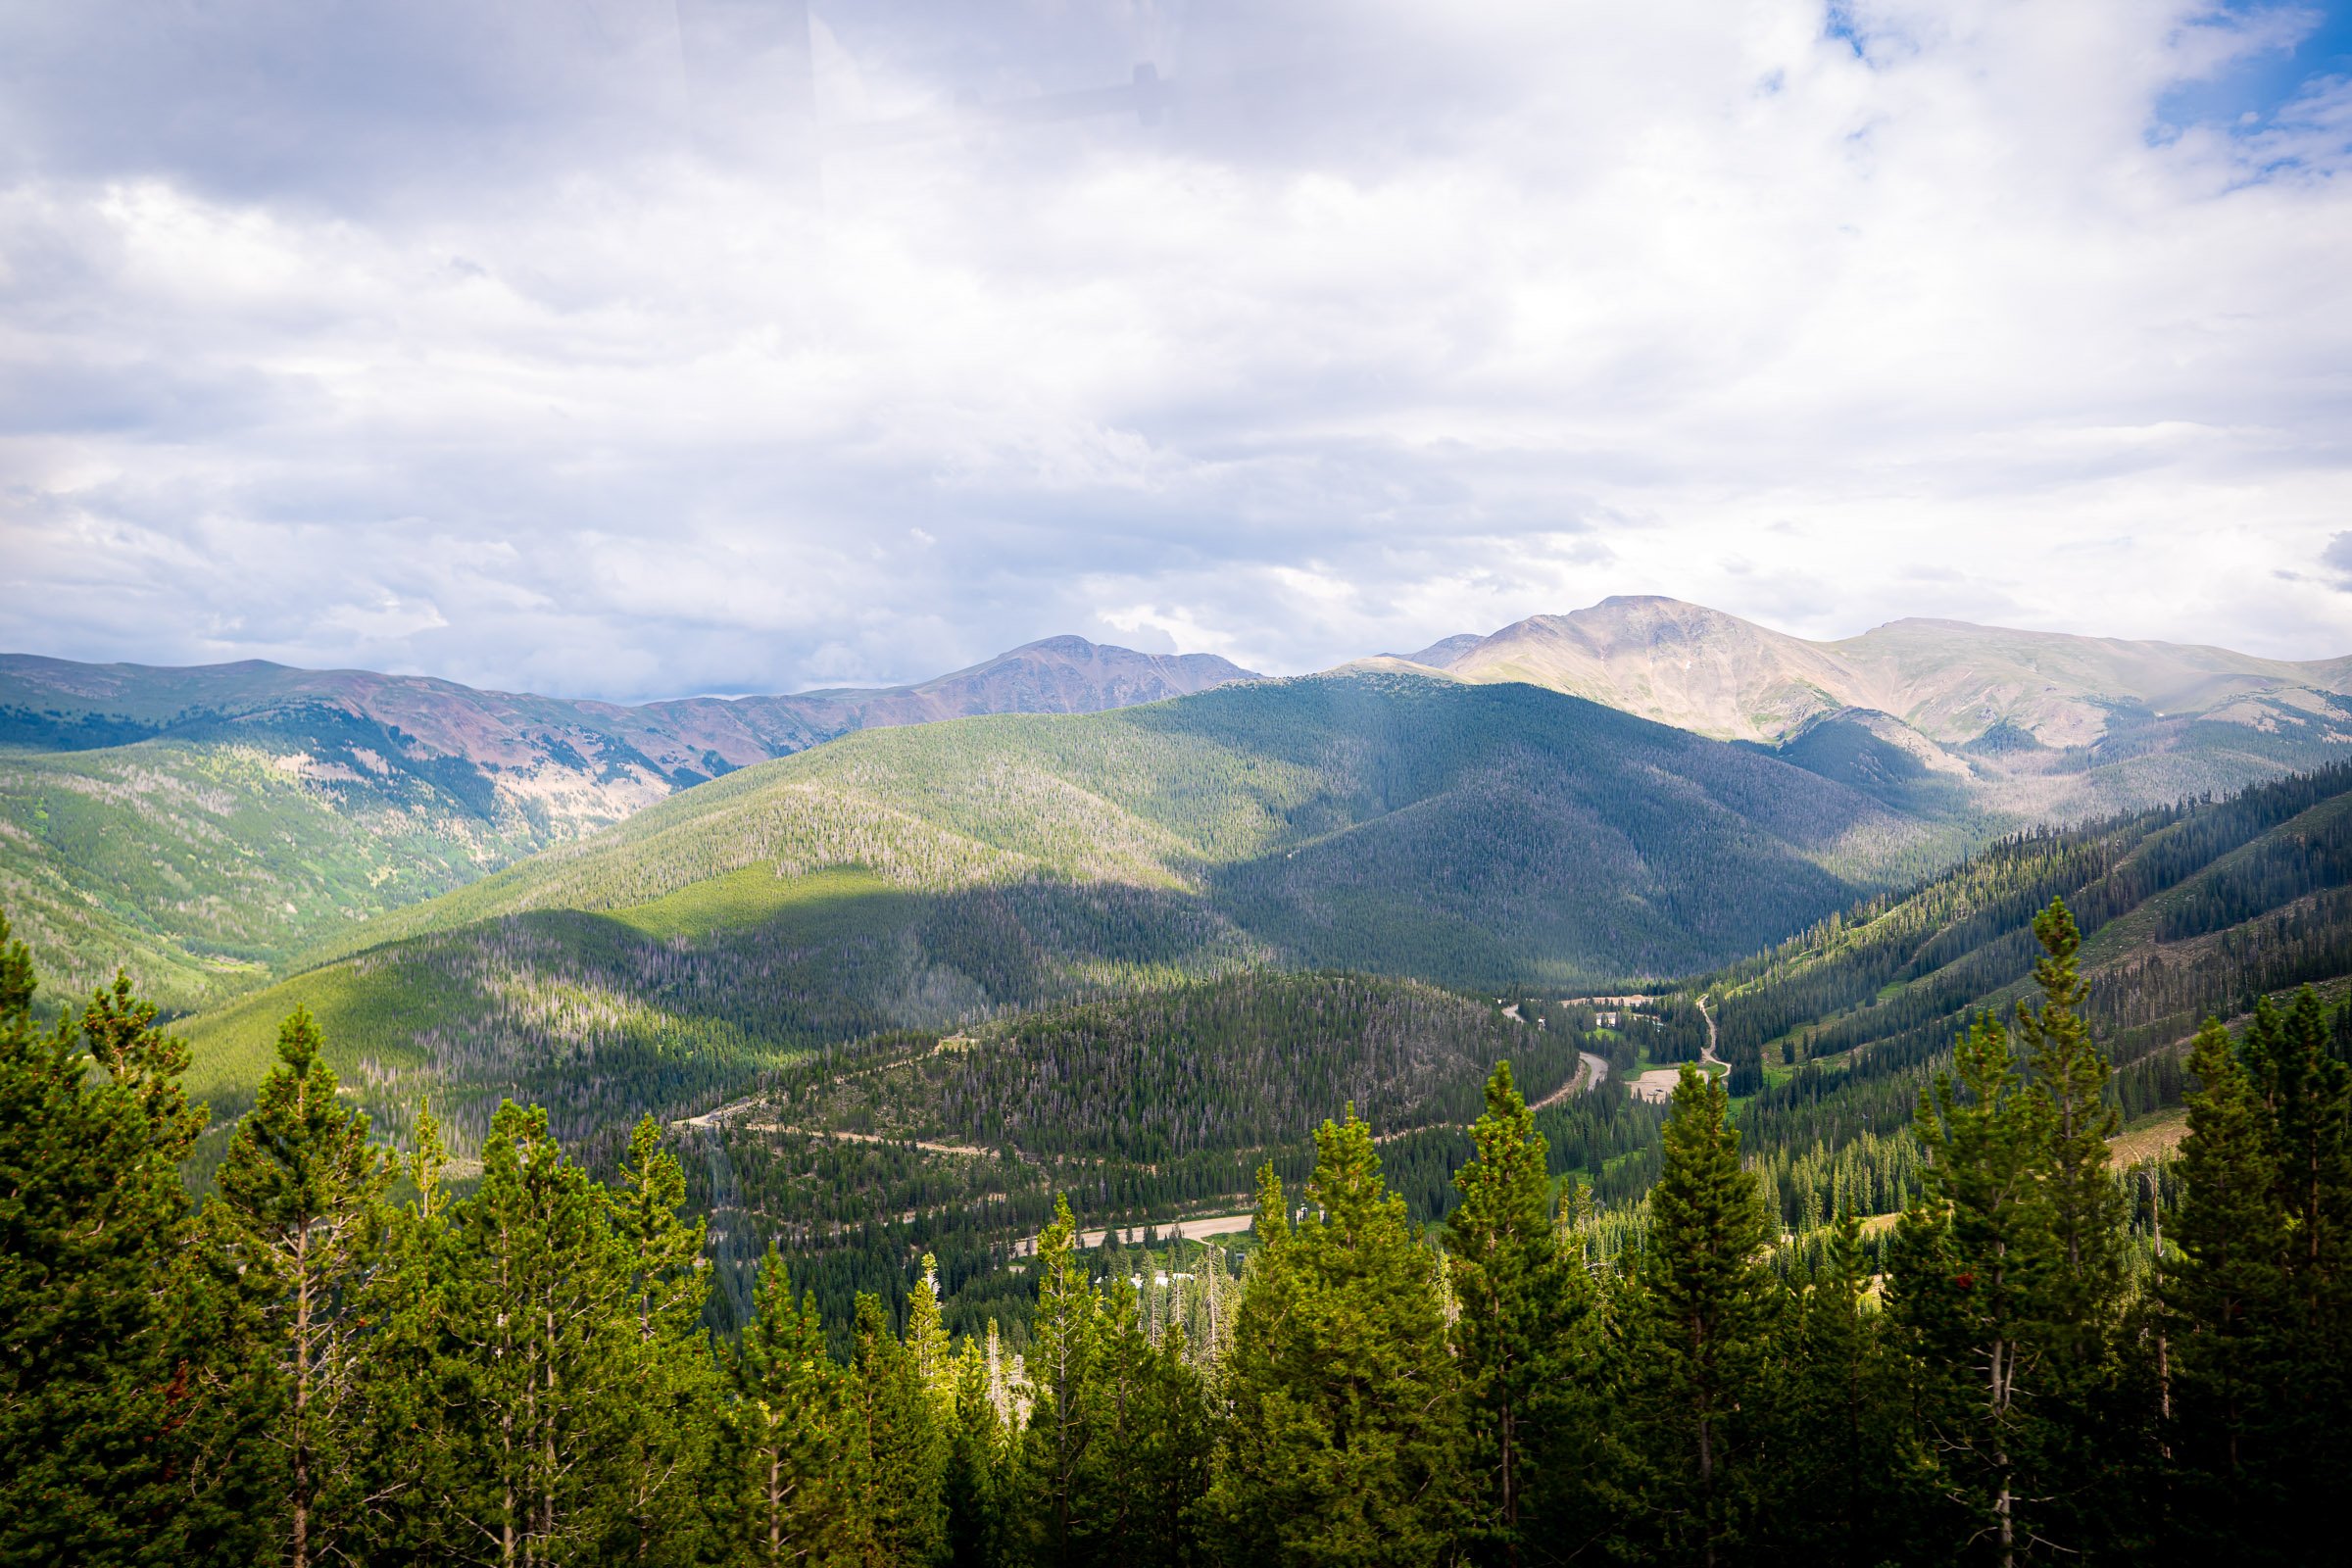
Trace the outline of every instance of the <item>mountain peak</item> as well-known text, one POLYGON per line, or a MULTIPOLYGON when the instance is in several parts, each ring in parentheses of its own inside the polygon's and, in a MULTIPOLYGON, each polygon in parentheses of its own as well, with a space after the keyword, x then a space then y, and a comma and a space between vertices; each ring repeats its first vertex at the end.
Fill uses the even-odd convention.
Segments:
POLYGON ((1908 616, 1838 642, 1811 642, 1719 611, 1661 596, 1628 595, 1562 614, 1530 616, 1456 653, 1445 667, 1470 681, 1528 681, 1719 738, 1778 743, 1821 715, 1854 708, 1892 714, 1936 746, 1964 745, 2000 726, 2025 732, 2050 747, 2090 746, 2131 713, 2196 714, 2269 731, 2311 724, 2303 710, 2332 709, 2331 695, 2352 691, 2352 660, 2296 664, 2211 648, 2005 629, 1943 618, 1908 616))

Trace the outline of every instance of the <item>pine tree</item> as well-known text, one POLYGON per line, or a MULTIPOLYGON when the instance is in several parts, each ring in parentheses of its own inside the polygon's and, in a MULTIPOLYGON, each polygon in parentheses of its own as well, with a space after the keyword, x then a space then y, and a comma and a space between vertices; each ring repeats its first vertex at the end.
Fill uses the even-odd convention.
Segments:
POLYGON ((1911 1391, 1904 1361, 1888 1341, 1886 1316, 1873 1304, 1871 1272, 1858 1218, 1847 1208, 1831 1228, 1826 1252, 1784 1318, 1780 1367, 1767 1403, 1773 1475, 1766 1513, 1779 1561, 1842 1568, 1931 1557, 1930 1544, 1916 1540, 1914 1527, 1926 1509, 1930 1471, 1912 1421, 1911 1391))
POLYGON ((1551 1220, 1546 1144, 1503 1061, 1486 1085, 1486 1109, 1471 1131, 1476 1154, 1453 1178, 1463 1200, 1447 1221, 1452 1289, 1459 1309, 1452 1331, 1460 1372, 1466 1446, 1464 1469, 1474 1480, 1478 1559, 1516 1563, 1563 1558, 1579 1544, 1557 1500, 1570 1488, 1568 1441, 1577 1419, 1568 1396, 1590 1372, 1594 1348, 1579 1344, 1592 1310, 1589 1278, 1562 1250, 1551 1220))
POLYGON ((2044 951, 2033 973, 2042 998, 2037 1008, 2017 1003, 2016 1021, 2033 1085, 2048 1102, 2044 1186, 2050 1237, 2060 1266, 2050 1280, 2048 1344, 2067 1363, 2068 1376, 2094 1376, 2123 1288, 2124 1194, 2109 1172, 2107 1141, 2120 1126, 2119 1113, 2102 1099, 2112 1067, 2092 1041, 2082 1010, 2088 991, 2079 972, 2080 934, 2063 900, 2054 900, 2032 926, 2044 951))
POLYGON ((1039 1235, 1036 1250, 1039 1291, 1026 1361, 1029 1383, 1029 1415, 1021 1441, 1019 1526, 1029 1560, 1045 1566, 1078 1561, 1086 1468, 1096 1432, 1088 1397, 1097 1350, 1100 1304, 1075 1250, 1075 1224, 1065 1197, 1057 1194, 1053 1221, 1039 1235))
POLYGON ((635 1563, 693 1562, 703 1526, 693 1479, 715 1465, 717 1433, 710 1415, 720 1396, 717 1370, 700 1322, 711 1283, 703 1254, 707 1226, 680 1217, 687 1197, 684 1174, 675 1156, 661 1148, 661 1126, 648 1114, 636 1126, 610 1203, 612 1231, 630 1269, 627 1308, 635 1318, 636 1341, 615 1352, 628 1365, 631 1412, 619 1436, 621 1451, 616 1460, 624 1539, 615 1544, 635 1563))
POLYGON ((1260 1170, 1259 1254, 1243 1298, 1221 1376, 1228 1411, 1207 1504, 1229 1556, 1266 1564, 1428 1564, 1454 1560, 1461 1427, 1435 1262, 1408 1225, 1402 1201, 1386 1191, 1371 1131, 1350 1112, 1344 1123, 1325 1122, 1316 1135, 1316 1165, 1305 1189, 1309 1215, 1293 1228, 1272 1166, 1260 1170))
POLYGON ((927 1252, 921 1257, 918 1278, 908 1298, 907 1324, 905 1342, 919 1382, 930 1393, 943 1421, 951 1414, 955 1405, 956 1369, 950 1340, 943 1323, 938 1291, 938 1264, 936 1256, 927 1252))
POLYGON ((1634 1344, 1640 1450, 1647 1468, 1647 1507, 1659 1531, 1659 1547, 1668 1558, 1714 1564, 1739 1548, 1751 1510, 1755 1469, 1746 1450, 1750 1421, 1745 1405, 1759 1394, 1778 1289, 1763 1258, 1768 1233, 1756 1177, 1740 1165, 1726 1089, 1720 1079, 1685 1063, 1664 1127, 1662 1171, 1650 1197, 1650 1229, 1639 1273, 1634 1344))
POLYGON ((1152 1346, 1137 1307, 1138 1292, 1127 1277, 1113 1274, 1097 1298, 1089 1326, 1091 1344, 1074 1404, 1087 1437, 1072 1487, 1072 1528, 1063 1562, 1153 1568, 1192 1562, 1197 1556, 1193 1508, 1206 1485, 1207 1429, 1200 1380, 1184 1359, 1181 1330, 1171 1330, 1161 1346, 1152 1346))
POLYGON ((824 1331, 811 1296, 795 1306, 786 1268, 771 1240, 759 1268, 752 1319, 745 1326, 729 1360, 734 1396, 732 1430, 744 1493, 728 1561, 770 1568, 776 1565, 843 1561, 858 1540, 847 1488, 844 1376, 826 1352, 824 1331))
POLYGON ((993 1388, 989 1357, 978 1341, 967 1336, 954 1364, 955 1396, 943 1491, 948 1539, 948 1559, 953 1568, 998 1568, 1005 1559, 1004 1513, 1011 1485, 1009 1441, 993 1388))
POLYGON ((635 1304, 636 1270, 612 1234, 604 1196, 551 1136, 544 1108, 523 1109, 509 1102, 495 1112, 483 1149, 481 1185, 452 1212, 446 1282, 445 1352, 435 1376, 451 1390, 449 1527, 469 1554, 508 1568, 591 1554, 613 1529, 613 1472, 638 1331, 635 1304))
MULTIPOLYGON (((2276 1488, 2292 1496, 2311 1496, 2331 1484, 2331 1457, 2352 1394, 2352 1083, 2344 1063, 2329 1052, 2328 1020, 2315 993, 2306 987, 2283 1014, 2263 1001, 2244 1041, 2245 1063, 2268 1111, 2268 1144, 2277 1178, 2274 1202, 2285 1232, 2281 1257, 2288 1313, 2278 1332, 2278 1358, 2284 1371, 2278 1398, 2276 1488)), ((2282 1553, 2310 1549, 2319 1544, 2315 1520, 2313 1536, 2274 1529, 2282 1553)), ((2310 1516, 2291 1510, 2280 1527, 2300 1526, 2310 1516)))
POLYGON ((233 1310, 211 1261, 192 1245, 189 1205, 176 1169, 204 1126, 205 1108, 188 1104, 176 1080, 189 1061, 185 1043, 156 1027, 157 1009, 136 997, 125 974, 48 1029, 31 1015, 37 981, 30 956, 0 914, 0 1563, 174 1563, 246 1557, 256 1546, 244 1525, 254 1477, 239 1445, 246 1419, 236 1366, 213 1329, 233 1310))
POLYGON ((1142 1568, 1180 1568, 1202 1560, 1201 1506, 1209 1483, 1214 1435, 1203 1379, 1193 1362, 1182 1324, 1164 1328, 1157 1346, 1143 1351, 1131 1347, 1126 1353, 1145 1357, 1134 1403, 1123 1424, 1136 1452, 1126 1480, 1135 1493, 1130 1508, 1131 1529, 1120 1556, 1142 1568))
POLYGON ((1954 1063, 1923 1094, 1916 1132, 1931 1153, 1925 1191, 1898 1224, 1889 1293, 1894 1310, 1927 1367, 1923 1402, 1949 1493, 1960 1506, 1963 1539, 1989 1541, 1994 1557, 2007 1568, 2037 1542, 2036 1520, 2024 1516, 2043 1440, 2034 1422, 2055 1270, 2060 1266, 2047 1200, 2049 1101, 2021 1084, 2007 1031, 1989 1013, 1979 1016, 1955 1047, 1954 1063))
POLYGON ((383 1152, 368 1143, 368 1115, 336 1101, 336 1079, 321 1057, 323 1039, 308 1009, 299 1007, 279 1026, 276 1065, 265 1080, 253 1110, 240 1121, 217 1179, 223 1221, 219 1235, 263 1310, 262 1353, 276 1376, 270 1438, 283 1455, 283 1492, 279 1508, 282 1560, 296 1568, 344 1552, 358 1457, 350 1448, 359 1359, 358 1324, 343 1308, 367 1280, 391 1169, 383 1152))
POLYGON ((2177 1470, 2176 1528, 2210 1553, 2228 1555, 2258 1549, 2272 1535, 2263 1522, 2278 1520, 2291 1501, 2277 1489, 2277 1381, 2282 1371, 2279 1337, 2292 1317, 2285 1272, 2286 1221, 2277 1201, 2278 1181, 2260 1098, 2220 1022, 2209 1019, 2194 1041, 2188 1068, 2199 1084, 2187 1097, 2188 1133, 2180 1150, 2184 1194, 2172 1227, 2161 1285, 2177 1410, 2168 1435, 2177 1470))
POLYGON ((2352 1074, 2328 1050, 2328 1023, 2315 992, 2305 986, 2287 1014, 2274 1023, 2271 1058, 2275 1101, 2273 1140, 2283 1206, 2290 1232, 2286 1259, 2306 1337, 2317 1345, 2332 1326, 2352 1247, 2352 1074))
POLYGON ((860 1480, 860 1526, 868 1564, 909 1568, 942 1560, 947 1545, 944 1495, 947 1445, 940 1414, 909 1351, 894 1335, 880 1298, 868 1292, 858 1295, 848 1420, 852 1446, 851 1465, 860 1480))
POLYGON ((384 1225, 371 1276, 350 1311, 368 1326, 367 1347, 360 1362, 357 1405, 364 1428, 354 1443, 362 1457, 359 1507, 366 1559, 381 1562, 439 1560, 460 1555, 449 1531, 445 1500, 457 1489, 451 1466, 451 1384, 459 1364, 448 1354, 449 1300, 445 1288, 453 1265, 445 1175, 450 1156, 429 1104, 419 1106, 410 1154, 403 1166, 415 1199, 395 1208, 384 1225))

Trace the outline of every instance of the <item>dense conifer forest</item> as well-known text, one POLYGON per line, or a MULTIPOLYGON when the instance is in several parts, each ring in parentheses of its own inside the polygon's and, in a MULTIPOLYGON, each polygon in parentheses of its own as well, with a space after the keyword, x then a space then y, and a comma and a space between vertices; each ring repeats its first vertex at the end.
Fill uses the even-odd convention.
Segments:
MULTIPOLYGON (((1835 1198, 1800 1247, 1784 1199, 1803 1160, 1750 1152, 1723 1073, 1682 1067, 1640 1202, 1603 1203, 1563 1162, 1497 1046, 1530 1047, 1528 1089, 1588 1069, 1445 996, 1298 979, 1160 998, 1147 1010, 1053 1013, 1015 1026, 1000 1060, 879 1053, 894 1073, 945 1085, 968 1135, 1057 1125, 1025 1071, 1068 1055, 1110 1069, 1067 1079, 1090 1118, 1131 1103, 1139 1137, 1164 1154, 1290 1130, 1288 1107, 1222 1135, 1216 1096, 1141 1096, 1139 1053, 1178 1016, 1242 1055, 1286 985, 1366 1036, 1400 1016, 1485 1073, 1481 1102, 1414 1091, 1414 1054, 1383 1063, 1377 1112, 1324 1120, 1294 1174, 1260 1163, 1249 1237, 1085 1246, 1069 1201, 1054 1198, 1001 1315, 946 1312, 935 1259, 901 1251, 890 1283, 829 1307, 771 1241, 754 1265, 737 1326, 712 1332, 724 1252, 692 1202, 683 1139, 645 1119, 600 1178, 533 1108, 503 1104, 462 1171, 427 1109, 389 1144, 339 1089, 307 1011, 281 1020, 270 1072, 195 1202, 179 1170, 207 1119, 178 1084, 188 1053, 123 980, 75 1005, 37 1008, 32 955, 0 936, 0 1560, 32 1563, 1738 1563, 2313 1562, 2327 1555, 2329 1442, 2352 1405, 2352 1081, 2334 1018, 2313 991, 2197 1032, 2185 1069, 2186 1134, 2170 1159, 2119 1166, 2109 1140, 2120 1126, 2076 919, 2056 899, 2034 913, 2027 997, 1978 1012, 1900 1120, 1798 1185, 1835 1198), (1406 1201, 1388 1131, 1475 1110, 1444 1202, 1406 1201), (1901 1213, 1877 1239, 1862 1222, 1892 1191, 1901 1213)), ((835 1123, 887 1108, 827 1073, 776 1078, 763 1102, 835 1123)))

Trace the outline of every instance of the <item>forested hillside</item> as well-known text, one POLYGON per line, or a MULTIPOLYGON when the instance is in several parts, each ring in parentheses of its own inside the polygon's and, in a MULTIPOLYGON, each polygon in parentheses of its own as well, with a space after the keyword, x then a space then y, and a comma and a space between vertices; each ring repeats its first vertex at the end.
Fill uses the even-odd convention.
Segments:
POLYGON ((1929 1082, 1979 1010, 2004 1012, 2031 990, 2038 948, 2031 922, 2053 898, 2063 898, 2083 930, 2084 1015, 2119 1069, 2107 1097, 2127 1116, 2147 1116, 2180 1104, 2187 1042, 2207 1014, 2238 1017, 2308 983, 2330 1004, 2344 998, 2352 955, 2352 767, 2336 767, 2213 799, 2004 841, 1904 893, 1874 898, 1755 957, 1689 984, 1683 995, 1708 997, 1750 1151, 1765 1162, 1787 1224, 1824 1223, 1846 1194, 1867 1213, 1899 1209, 1919 1178, 1905 1127, 1929 1082))
MULTIPOLYGON (((172 669, 0 656, 0 893, 78 986, 121 957, 174 1011, 208 1008, 326 955, 382 939, 369 918, 419 904, 545 849, 580 840, 708 780, 858 731, 1002 712, 1082 713, 1181 696, 1254 676, 1208 656, 1161 657, 1056 637, 915 686, 623 705, 481 691, 428 678, 244 663, 172 669)), ((1661 600, 1618 600, 1421 651, 1458 680, 1528 683, 1746 745, 1872 800, 1893 819, 1824 859, 1808 826, 1758 823, 1838 873, 1899 861, 1917 872, 2010 830, 2139 809, 2328 763, 2352 747, 2352 704, 2341 661, 2297 665, 2209 650, 1907 621, 1838 644, 1808 644, 1695 606, 1661 600)), ((1652 824, 1637 834, 1639 866, 1596 851, 1588 816, 1623 828, 1627 791, 1599 806, 1546 771, 1588 765, 1540 738, 1551 721, 1534 716, 1517 774, 1486 748, 1482 777, 1432 782, 1415 771, 1465 745, 1459 733, 1400 748, 1395 705, 1327 703, 1301 716, 1307 748, 1294 756, 1261 734, 1191 737, 1323 778, 1322 821, 1287 814, 1309 796, 1264 778, 1224 780, 1286 819, 1208 826, 1174 798, 1208 788, 1198 750, 1142 745, 1125 760, 1045 760, 1063 801, 1002 805, 1114 841, 1147 826, 1181 842, 1139 847, 1143 861, 1194 886, 1213 866, 1222 900, 1252 928, 1273 923, 1299 959, 1496 978, 1535 960, 1557 972, 1662 973, 1702 965, 1784 933, 1771 919, 1727 929, 1759 899, 1777 920, 1782 894, 1728 863, 1658 867, 1675 835, 1652 824), (1543 892, 1569 860, 1606 869, 1613 907, 1564 921, 1543 892), (1494 859, 1502 837, 1530 858, 1531 877, 1457 883, 1461 864, 1494 859), (1671 885, 1716 875, 1726 896, 1676 906, 1671 885), (1446 824, 1424 825, 1410 811, 1435 793, 1452 797, 1446 824), (1115 803, 1121 819, 1090 824, 1082 793, 1115 803), (1173 764, 1165 790, 1141 783, 1142 772, 1173 764)), ((1000 843, 963 802, 944 825, 1070 875, 1068 849, 1000 843)), ((1704 780, 1695 792, 1666 783, 1654 809, 1671 820, 1700 798, 1745 809, 1704 780)), ((881 804, 925 815, 903 767, 881 804)), ((1694 776, 1671 748, 1650 760, 1667 779, 1694 776)), ((938 755, 967 768, 1000 765, 948 742, 938 755)), ((1028 735, 1004 763, 1035 778, 1028 735)))
POLYGON ((369 916, 459 887, 532 852, 594 831, 684 787, 857 730, 996 711, 1087 711, 1200 690, 1250 673, 1210 656, 1160 657, 1056 637, 912 687, 623 705, 472 690, 450 682, 363 671, 311 671, 259 662, 177 669, 0 655, 0 894, 75 985, 95 984, 122 960, 172 1009, 196 1009, 265 982, 289 959, 369 916))
POLYGON ((1002 1272, 1014 1246, 1049 1222, 1055 1194, 1066 1194, 1084 1226, 1142 1228, 1245 1209, 1261 1163, 1302 1179, 1316 1124, 1350 1107, 1381 1125, 1391 1176, 1420 1215, 1442 1215, 1487 1078, 1498 1060, 1511 1059, 1568 1159, 1604 1157, 1647 1145, 1657 1118, 1627 1112, 1622 1088, 1599 1086, 1581 1055, 1592 1036, 1513 1019, 1493 1004, 1413 983, 1339 974, 1250 974, 1023 1014, 957 1035, 884 1035, 798 1059, 763 1078, 754 1092, 676 1127, 695 1196, 740 1243, 739 1267, 761 1241, 776 1240, 822 1300, 845 1312, 858 1288, 895 1297, 894 1260, 911 1250, 935 1254, 952 1321, 994 1308, 1017 1343, 1025 1343, 1026 1310, 1004 1308, 1002 1272))
POLYGON ((1185 700, 1091 716, 988 718, 865 734, 701 786, 602 835, 352 932, 348 956, 193 1023, 197 1086, 229 1098, 259 1081, 269 1019, 300 1000, 319 1012, 356 1084, 467 1103, 505 1089, 542 1099, 573 1133, 721 1090, 752 1062, 890 1028, 939 1029, 1003 1010, 1256 966, 1356 968, 1477 988, 1507 982, 1561 988, 1630 974, 1672 975, 1758 948, 1945 852, 1946 841, 1870 801, 1773 760, 1536 689, 1359 675, 1230 687, 1185 700))

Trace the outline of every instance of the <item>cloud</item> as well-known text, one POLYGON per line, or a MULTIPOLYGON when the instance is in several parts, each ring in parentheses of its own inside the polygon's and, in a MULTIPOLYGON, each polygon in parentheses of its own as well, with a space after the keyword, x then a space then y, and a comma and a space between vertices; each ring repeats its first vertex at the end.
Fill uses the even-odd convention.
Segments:
POLYGON ((2337 574, 2338 586, 2352 592, 2352 532, 2337 532, 2330 537, 2326 549, 2321 553, 2320 562, 2337 574))
POLYGON ((2352 609, 2322 580, 2279 577, 2338 547, 2348 508, 2352 84, 2309 74, 2250 101, 2223 89, 2336 20, 2304 10, 2137 0, 1705 4, 968 3, 794 7, 712 0, 320 7, 248 0, 130 24, 121 5, 11 8, 0 34, 0 643, 46 653, 171 662, 247 657, 416 668, 500 686, 624 697, 918 677, 1066 628, 1298 670, 1628 591, 1667 592, 1823 636, 1916 612, 2321 655, 2352 646, 2352 609))

